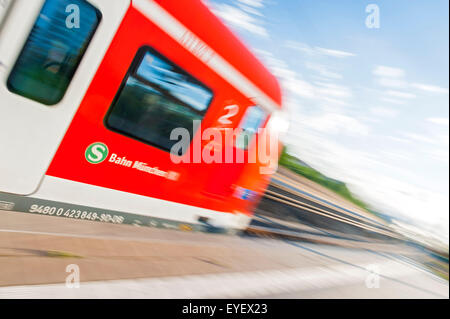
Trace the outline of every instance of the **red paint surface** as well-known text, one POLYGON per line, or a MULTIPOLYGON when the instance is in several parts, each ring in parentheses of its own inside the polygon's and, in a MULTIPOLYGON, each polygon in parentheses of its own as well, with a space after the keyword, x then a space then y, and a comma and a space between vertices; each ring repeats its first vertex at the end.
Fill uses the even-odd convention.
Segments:
MULTIPOLYGON (((238 104, 241 110, 232 120, 231 127, 237 127, 245 110, 252 102, 234 88, 135 9, 131 7, 127 13, 100 66, 48 170, 47 175, 117 190, 225 212, 237 211, 250 213, 251 203, 232 196, 235 184, 254 190, 267 187, 268 177, 259 175, 259 164, 174 164, 170 159, 170 154, 154 147, 107 129, 104 123, 105 116, 139 48, 148 44, 209 87, 214 93, 214 98, 202 123, 202 129, 217 126, 217 119, 226 112, 223 107, 232 103, 238 104), (165 171, 174 171, 180 174, 179 180, 174 181, 106 161, 95 165, 88 163, 85 158, 85 149, 94 142, 103 142, 109 147, 109 154, 115 153, 132 161, 141 161, 165 171)), ((251 80, 276 102, 281 103, 281 96, 277 81, 228 29, 199 1, 166 1, 156 1, 251 80)))

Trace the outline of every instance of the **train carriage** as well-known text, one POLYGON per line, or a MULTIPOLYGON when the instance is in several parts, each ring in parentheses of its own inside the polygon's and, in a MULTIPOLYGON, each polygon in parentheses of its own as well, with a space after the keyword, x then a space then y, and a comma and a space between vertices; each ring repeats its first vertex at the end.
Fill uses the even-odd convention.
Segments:
MULTIPOLYGON (((247 154, 254 150, 260 129, 273 126, 281 109, 281 92, 277 80, 201 1, 152 0, 16 0, 5 2, 0 18, 0 209, 97 221, 200 230, 211 229, 238 230, 246 227, 261 193, 267 186, 270 176, 261 170, 269 165, 257 158, 255 162, 219 161, 206 162, 197 154, 204 154, 211 146, 210 140, 203 140, 205 131, 212 128, 222 132, 231 129, 238 132, 234 139, 212 146, 222 154, 247 154), (241 141, 239 134, 245 131, 247 135, 241 141)), ((277 160, 277 153, 271 157, 270 165, 277 160)))

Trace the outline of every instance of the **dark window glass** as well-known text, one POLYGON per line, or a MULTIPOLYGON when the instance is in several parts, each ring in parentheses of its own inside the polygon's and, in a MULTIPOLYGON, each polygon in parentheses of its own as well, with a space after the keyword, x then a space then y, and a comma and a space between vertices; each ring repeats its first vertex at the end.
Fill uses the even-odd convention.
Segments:
POLYGON ((188 130, 192 139, 194 133, 193 120, 202 120, 213 97, 211 90, 177 66, 150 48, 145 47, 140 49, 117 96, 114 101, 107 116, 106 123, 109 128, 135 138, 166 151, 170 150, 177 141, 170 140, 170 134, 174 128, 184 128, 188 130))
POLYGON ((246 150, 248 149, 248 147, 252 140, 254 135, 258 133, 258 129, 262 127, 265 122, 267 118, 267 114, 261 107, 257 106, 250 106, 246 111, 240 125, 241 132, 238 136, 236 140, 236 147, 246 150))
POLYGON ((42 9, 11 73, 8 80, 8 87, 10 91, 36 101, 49 105, 56 104, 62 99, 91 39, 97 28, 101 18, 100 12, 90 4, 83 0, 47 0, 42 9), (76 19, 79 12, 79 20, 76 19))

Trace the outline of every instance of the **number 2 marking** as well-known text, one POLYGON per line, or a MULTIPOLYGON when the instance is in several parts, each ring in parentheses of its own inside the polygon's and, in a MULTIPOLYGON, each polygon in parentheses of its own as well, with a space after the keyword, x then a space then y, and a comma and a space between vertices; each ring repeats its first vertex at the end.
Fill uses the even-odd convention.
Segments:
POLYGON ((232 121, 229 119, 235 116, 239 111, 239 106, 235 104, 231 105, 228 105, 223 109, 228 111, 228 113, 220 117, 218 121, 220 123, 223 125, 227 125, 232 124, 232 121))

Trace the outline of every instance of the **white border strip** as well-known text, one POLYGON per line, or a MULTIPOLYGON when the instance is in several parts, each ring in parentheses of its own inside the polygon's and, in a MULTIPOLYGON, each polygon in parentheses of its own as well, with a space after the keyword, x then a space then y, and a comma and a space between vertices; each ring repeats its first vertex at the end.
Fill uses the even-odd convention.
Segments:
POLYGON ((64 179, 46 175, 38 191, 31 196, 35 198, 92 207, 140 215, 189 223, 198 224, 198 217, 205 217, 209 218, 208 222, 214 226, 235 229, 245 229, 250 222, 251 218, 245 214, 221 212, 154 198, 87 184, 64 179))
MULTIPOLYGON (((339 264, 327 267, 323 266, 306 268, 296 268, 264 271, 199 275, 128 280, 118 280, 80 283, 80 288, 69 288, 62 284, 23 286, 0 287, 0 298, 43 298, 47 299, 76 298, 102 299, 111 298, 181 299, 216 298, 236 298, 273 296, 279 294, 293 293, 312 290, 321 290, 335 287, 355 285, 360 284, 363 288, 367 279, 371 274, 368 270, 359 269, 353 266, 339 264)), ((376 264, 384 276, 394 278, 410 276, 418 272, 417 271, 394 262, 376 264)), ((364 268, 374 265, 360 265, 364 268)))
POLYGON ((263 107, 269 112, 273 112, 281 108, 276 103, 222 57, 199 38, 168 12, 152 0, 133 0, 133 6, 153 22, 160 28, 185 48, 207 65, 247 97, 251 99, 259 105, 263 107))

